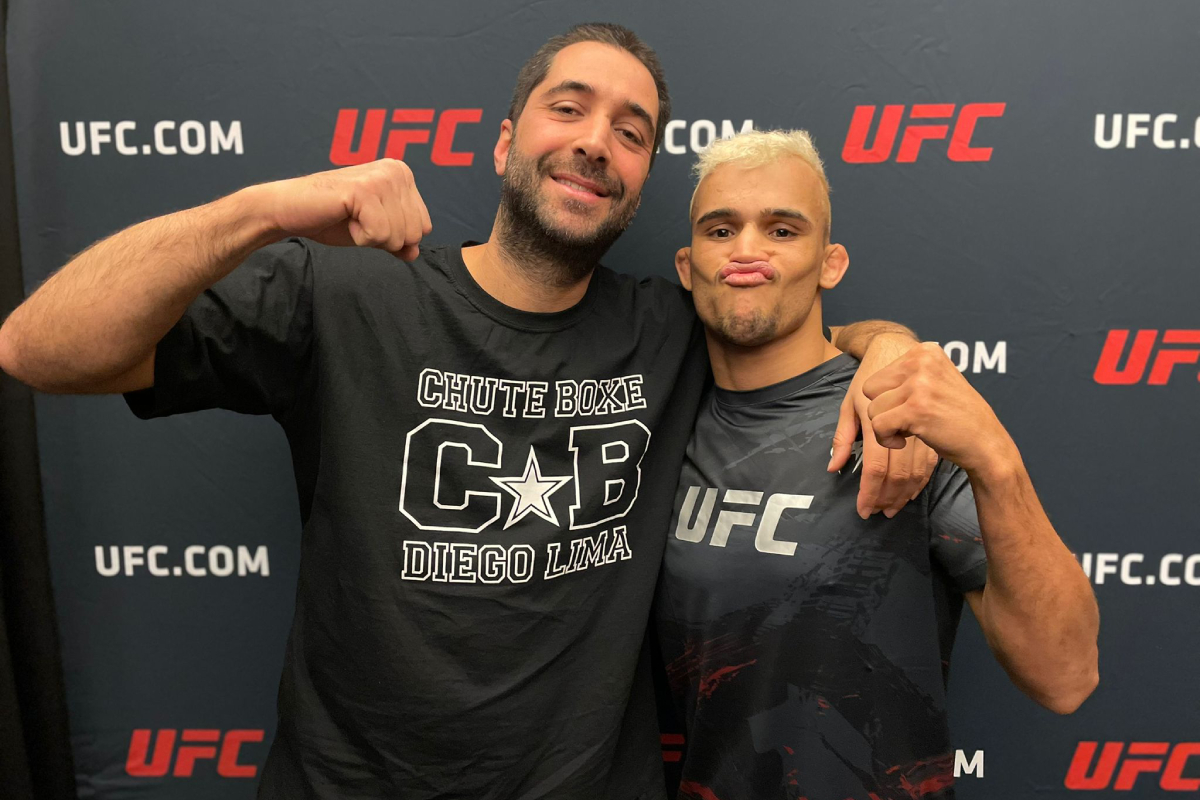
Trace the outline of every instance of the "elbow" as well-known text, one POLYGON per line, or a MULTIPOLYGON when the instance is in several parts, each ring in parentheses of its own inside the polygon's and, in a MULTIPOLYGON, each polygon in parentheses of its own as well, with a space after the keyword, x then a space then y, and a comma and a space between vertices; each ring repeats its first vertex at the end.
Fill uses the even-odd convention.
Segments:
POLYGON ((19 341, 20 337, 11 322, 11 318, 0 327, 0 371, 34 390, 45 392, 53 392, 59 389, 54 384, 45 380, 36 366, 38 362, 27 353, 28 348, 22 348, 19 341))
POLYGON ((1054 691, 1036 694, 1035 698, 1040 705, 1059 715, 1068 715, 1074 713, 1093 692, 1098 685, 1099 679, 1098 670, 1093 666, 1090 670, 1068 685, 1057 687, 1054 691))
POLYGON ((21 381, 17 350, 11 325, 7 322, 0 327, 0 371, 21 381))

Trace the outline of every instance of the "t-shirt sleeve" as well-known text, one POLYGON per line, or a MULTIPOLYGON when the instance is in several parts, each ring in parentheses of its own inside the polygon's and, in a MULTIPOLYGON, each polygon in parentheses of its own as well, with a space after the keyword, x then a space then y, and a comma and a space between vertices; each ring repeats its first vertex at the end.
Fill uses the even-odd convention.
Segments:
POLYGON ((156 346, 153 387, 124 395, 133 414, 145 419, 198 410, 218 408, 249 414, 271 414, 281 420, 295 404, 311 362, 313 330, 313 252, 302 240, 292 239, 255 251, 230 274, 201 295, 156 346))
POLYGON ((930 545, 933 557, 949 577, 951 584, 960 594, 983 588, 986 582, 987 563, 972 489, 965 471, 950 462, 943 460, 938 464, 930 484, 930 545))

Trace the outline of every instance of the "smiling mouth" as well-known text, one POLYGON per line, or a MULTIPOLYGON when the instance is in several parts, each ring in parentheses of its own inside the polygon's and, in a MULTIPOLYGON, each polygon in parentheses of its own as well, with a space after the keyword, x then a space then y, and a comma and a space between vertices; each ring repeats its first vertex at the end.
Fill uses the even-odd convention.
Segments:
POLYGON ((557 183, 571 190, 576 193, 587 195, 594 197, 607 198, 609 194, 593 184, 580 183, 572 178, 554 175, 549 176, 557 183))

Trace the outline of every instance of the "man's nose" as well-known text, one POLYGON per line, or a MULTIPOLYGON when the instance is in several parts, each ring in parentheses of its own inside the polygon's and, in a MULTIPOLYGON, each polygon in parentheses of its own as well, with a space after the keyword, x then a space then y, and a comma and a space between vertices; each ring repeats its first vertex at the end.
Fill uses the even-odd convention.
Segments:
POLYGON ((573 152, 599 164, 607 164, 611 159, 611 153, 609 147, 609 140, 611 133, 611 127, 603 115, 594 115, 583 123, 578 129, 578 135, 573 144, 573 152))
POLYGON ((731 256, 732 260, 743 262, 751 262, 763 260, 767 260, 768 255, 766 249, 767 240, 755 225, 745 225, 734 239, 734 246, 731 256))

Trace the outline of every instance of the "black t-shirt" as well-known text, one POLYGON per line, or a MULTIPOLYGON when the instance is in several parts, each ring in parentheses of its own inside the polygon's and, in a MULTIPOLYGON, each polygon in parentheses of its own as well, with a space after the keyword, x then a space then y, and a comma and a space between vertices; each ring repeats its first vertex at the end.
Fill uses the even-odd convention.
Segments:
POLYGON ((662 279, 639 281, 599 267, 579 304, 556 314, 525 313, 500 304, 473 282, 457 247, 428 249, 410 266, 378 250, 324 247, 299 239, 262 249, 199 299, 157 347, 154 388, 126 396, 135 414, 152 417, 212 407, 274 416, 290 440, 304 526, 297 601, 280 688, 278 730, 261 775, 260 798, 454 798, 622 800, 663 796, 660 753, 644 636, 682 456, 707 375, 702 333, 685 292, 662 279))
POLYGON ((668 685, 686 735, 679 798, 736 798, 740 800, 896 800, 952 798, 953 756, 946 725, 945 682, 963 593, 984 587, 986 564, 970 485, 961 469, 942 461, 922 494, 890 521, 878 514, 865 521, 855 513, 861 450, 838 475, 825 472, 840 405, 858 364, 848 356, 839 356, 795 378, 757 391, 733 392, 714 388, 701 407, 676 494, 676 513, 666 551, 656 614, 668 685))

